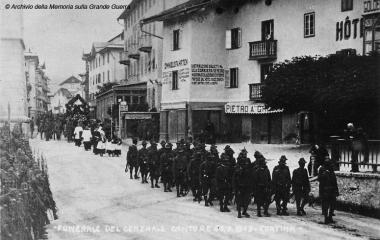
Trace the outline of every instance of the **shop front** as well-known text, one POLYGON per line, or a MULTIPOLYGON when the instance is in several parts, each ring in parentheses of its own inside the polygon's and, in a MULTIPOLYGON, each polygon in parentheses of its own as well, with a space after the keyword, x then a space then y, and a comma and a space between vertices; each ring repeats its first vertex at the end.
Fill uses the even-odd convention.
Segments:
POLYGON ((268 108, 262 103, 240 102, 233 102, 225 104, 225 112, 228 121, 227 128, 231 133, 230 137, 237 142, 240 138, 240 141, 250 140, 253 143, 271 144, 282 143, 283 139, 283 110, 273 110, 268 108))

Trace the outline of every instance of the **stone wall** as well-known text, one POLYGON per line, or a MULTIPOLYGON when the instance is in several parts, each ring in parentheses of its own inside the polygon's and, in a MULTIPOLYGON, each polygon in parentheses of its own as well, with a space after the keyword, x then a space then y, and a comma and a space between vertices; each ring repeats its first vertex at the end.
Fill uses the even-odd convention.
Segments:
MULTIPOLYGON (((338 202, 338 208, 344 210, 352 211, 362 213, 366 215, 369 214, 372 216, 380 218, 380 174, 368 173, 336 172, 337 180, 340 196, 337 198, 338 202)), ((318 196, 318 181, 314 181, 316 182, 312 182, 312 196, 318 196)))

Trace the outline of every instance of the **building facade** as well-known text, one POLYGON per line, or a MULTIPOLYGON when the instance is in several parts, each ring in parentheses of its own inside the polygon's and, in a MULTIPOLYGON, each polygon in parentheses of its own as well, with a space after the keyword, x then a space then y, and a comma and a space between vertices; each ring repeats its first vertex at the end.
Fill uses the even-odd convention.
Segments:
POLYGON ((50 99, 51 103, 52 112, 55 114, 64 114, 66 111, 66 106, 65 106, 73 97, 73 96, 70 91, 65 88, 59 88, 50 99))
POLYGON ((144 25, 156 21, 163 22, 162 93, 160 130, 161 138, 173 141, 186 137, 187 129, 191 130, 196 137, 205 130, 207 119, 211 121, 220 140, 232 141, 246 139, 256 143, 281 143, 292 136, 302 135, 307 143, 311 131, 312 117, 307 113, 286 114, 279 110, 267 109, 261 100, 261 87, 274 64, 297 56, 310 55, 327 55, 341 51, 351 53, 363 54, 363 2, 359 0, 328 0, 323 2, 314 0, 260 1, 223 1, 191 0, 143 20, 144 25))
POLYGON ((83 58, 88 65, 89 69, 88 77, 89 81, 89 97, 91 106, 96 106, 96 94, 99 90, 104 84, 112 82, 117 83, 122 83, 125 79, 125 73, 124 66, 119 64, 120 59, 124 48, 123 41, 123 34, 120 34, 106 42, 97 42, 93 43, 92 48, 90 54, 84 54, 83 58))
MULTIPOLYGON (((0 24, 1 28, 1 41, 0 48, 1 52, 0 61, 0 70, 1 74, 0 87, 0 123, 10 120, 12 122, 18 122, 20 123, 29 121, 27 103, 27 88, 24 63, 24 53, 25 47, 23 39, 23 17, 22 10, 9 11, 3 10, 1 12, 1 20, 0 24)), ((13 3, 15 4, 19 4, 23 1, 18 0, 13 3)))
POLYGON ((50 80, 46 73, 46 69, 45 64, 40 64, 38 55, 33 53, 29 51, 24 54, 25 62, 25 75, 27 79, 28 97, 28 117, 36 119, 37 115, 45 113, 49 110, 50 100, 49 96, 50 90, 49 86, 50 80))

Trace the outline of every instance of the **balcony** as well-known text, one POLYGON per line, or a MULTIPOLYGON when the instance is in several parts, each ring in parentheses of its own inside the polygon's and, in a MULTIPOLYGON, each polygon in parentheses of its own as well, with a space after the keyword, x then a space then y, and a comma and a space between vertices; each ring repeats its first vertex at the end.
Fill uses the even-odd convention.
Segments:
POLYGON ((142 52, 149 53, 152 51, 152 37, 149 35, 145 35, 140 41, 139 45, 139 49, 138 50, 142 52))
POLYGON ((128 57, 133 59, 138 60, 140 57, 140 53, 138 51, 132 50, 132 51, 128 53, 128 57))
POLYGON ((128 53, 126 52, 122 52, 121 59, 119 61, 120 64, 126 65, 130 65, 130 61, 128 55, 128 53))
POLYGON ((263 41, 249 42, 249 60, 265 60, 276 59, 277 57, 277 40, 265 40, 267 41, 263 41))
POLYGON ((249 84, 249 96, 251 101, 258 101, 262 99, 262 88, 263 84, 261 83, 257 83, 255 84, 249 84))

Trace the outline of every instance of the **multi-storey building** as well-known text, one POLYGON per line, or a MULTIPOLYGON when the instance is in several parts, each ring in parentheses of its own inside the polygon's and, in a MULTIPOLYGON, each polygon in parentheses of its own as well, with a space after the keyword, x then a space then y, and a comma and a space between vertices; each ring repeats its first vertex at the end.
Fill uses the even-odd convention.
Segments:
MULTIPOLYGON (((0 87, 0 124, 9 120, 12 122, 28 122, 27 101, 27 88, 25 76, 24 59, 24 53, 25 47, 23 39, 23 17, 22 10, 8 11, 1 10, 1 17, 0 25, 1 31, 1 38, 0 49, 1 53, 0 60, 0 70, 1 74, 0 87)), ((13 4, 19 4, 23 1, 17 0, 13 4)))
POLYGON ((372 33, 372 41, 363 50, 363 0, 329 0, 325 1, 305 0, 294 0, 280 1, 276 0, 242 1, 229 1, 191 0, 142 20, 144 26, 158 21, 163 23, 162 98, 160 111, 161 117, 160 128, 161 138, 172 140, 185 137, 188 128, 197 136, 205 127, 208 119, 213 123, 219 138, 229 136, 229 141, 249 138, 252 142, 273 143, 280 143, 289 136, 294 134, 304 136, 306 142, 312 121, 307 113, 284 113, 280 110, 266 109, 261 99, 261 87, 273 64, 303 55, 328 55, 344 49, 350 53, 364 54, 370 44, 373 50, 378 44, 378 30, 372 33))
POLYGON ((77 95, 84 96, 84 87, 83 82, 74 76, 71 76, 59 84, 59 88, 50 99, 51 101, 51 106, 52 112, 56 114, 61 113, 65 113, 66 111, 66 106, 65 106, 71 99, 77 95))
POLYGON ((28 112, 29 117, 35 117, 40 114, 44 113, 48 111, 48 107, 50 103, 50 99, 48 95, 50 91, 49 84, 50 80, 46 73, 45 64, 40 65, 38 55, 34 54, 29 51, 25 53, 25 74, 27 79, 28 87, 28 104, 29 114, 28 112))

